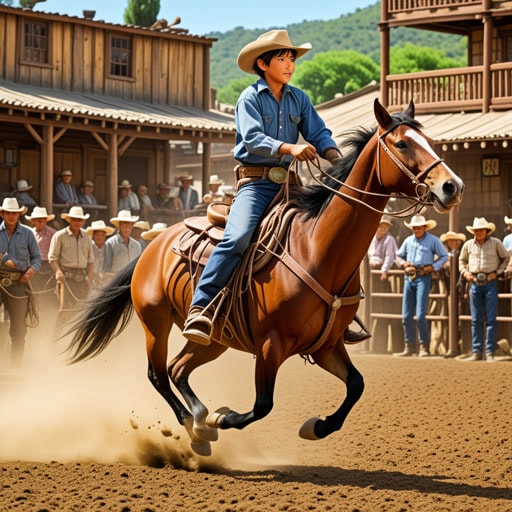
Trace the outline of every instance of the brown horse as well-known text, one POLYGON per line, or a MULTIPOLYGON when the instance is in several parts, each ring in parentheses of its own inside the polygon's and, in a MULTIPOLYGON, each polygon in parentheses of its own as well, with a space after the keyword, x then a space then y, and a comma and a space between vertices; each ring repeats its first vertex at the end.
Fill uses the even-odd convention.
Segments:
POLYGON ((286 235, 286 258, 274 256, 261 268, 255 270, 241 295, 242 315, 246 318, 250 340, 233 329, 215 329, 214 341, 207 347, 188 342, 179 354, 168 363, 168 339, 173 323, 182 328, 192 294, 191 264, 169 248, 188 230, 183 223, 173 226, 159 236, 145 249, 140 258, 118 273, 111 284, 89 307, 76 327, 69 348, 74 362, 98 355, 124 329, 134 309, 145 331, 149 379, 174 411, 179 422, 186 427, 196 453, 210 455, 210 442, 217 439, 219 429, 242 428, 268 415, 273 406, 273 395, 277 371, 285 360, 296 353, 308 358, 344 382, 347 390, 345 399, 334 413, 324 419, 312 418, 303 425, 299 434, 306 439, 321 439, 341 428, 348 414, 363 392, 364 379, 351 362, 342 335, 356 313, 360 296, 359 265, 366 253, 389 197, 396 193, 412 198, 420 208, 427 204, 444 213, 461 202, 463 182, 436 154, 415 120, 412 101, 405 112, 392 115, 376 100, 374 110, 378 125, 374 130, 356 129, 346 143, 349 147, 341 168, 332 168, 312 186, 296 187, 290 191, 289 201, 297 210, 286 235), (254 353, 256 361, 255 377, 256 399, 252 410, 241 414, 224 407, 211 415, 189 386, 189 376, 194 369, 219 357, 229 347, 254 353), (180 392, 185 404, 175 394, 172 385, 180 392))

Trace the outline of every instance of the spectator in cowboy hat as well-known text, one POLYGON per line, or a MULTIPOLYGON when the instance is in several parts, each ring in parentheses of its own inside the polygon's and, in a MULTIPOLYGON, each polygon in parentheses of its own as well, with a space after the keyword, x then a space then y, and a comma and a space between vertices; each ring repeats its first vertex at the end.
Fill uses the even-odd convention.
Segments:
POLYGON ((148 243, 142 236, 143 233, 151 229, 151 227, 149 222, 145 220, 140 220, 135 222, 131 233, 131 237, 137 241, 140 244, 142 252, 144 250, 148 243))
POLYGON ((140 203, 138 198, 136 194, 132 192, 132 185, 127 179, 123 179, 118 186, 118 211, 130 211, 132 215, 139 215, 140 211, 140 203))
POLYGON ((141 253, 141 244, 131 237, 132 230, 135 223, 139 220, 139 216, 133 216, 129 210, 121 210, 116 217, 110 219, 110 222, 118 228, 118 232, 110 238, 105 244, 105 256, 103 269, 105 273, 114 274, 126 266, 129 262, 138 257, 141 253))
POLYGON ((404 222, 405 226, 412 230, 413 234, 406 238, 397 252, 397 258, 405 273, 402 308, 402 320, 405 344, 404 351, 393 355, 404 357, 410 356, 416 353, 416 346, 417 338, 414 318, 416 314, 419 342, 419 357, 429 356, 430 334, 430 327, 426 317, 430 291, 432 283, 432 272, 440 270, 448 259, 448 253, 438 237, 428 232, 436 227, 437 223, 435 220, 427 220, 421 215, 414 215, 409 223, 404 222))
MULTIPOLYGON (((27 215, 25 216, 29 223, 33 225, 32 229, 38 244, 41 254, 42 262, 39 272, 32 278, 32 286, 35 291, 41 293, 49 290, 53 291, 55 284, 52 280, 54 273, 49 262, 48 257, 51 240, 56 233, 55 229, 47 224, 56 218, 54 214, 48 214, 45 207, 36 206, 33 210, 31 216, 27 215)), ((39 301, 40 304, 47 305, 51 301, 50 297, 45 297, 44 300, 39 301)), ((52 298, 55 296, 52 292, 52 298)))
POLYGON ((509 265, 510 255, 501 240, 491 236, 494 232, 496 227, 494 223, 488 221, 483 217, 475 217, 472 226, 465 227, 474 237, 466 241, 462 247, 459 258, 459 267, 461 275, 469 284, 469 295, 471 316, 472 354, 468 361, 482 361, 484 350, 487 362, 493 362, 495 354, 497 342, 498 277, 510 273, 512 269, 509 265))
POLYGON ((159 183, 157 187, 157 194, 153 201, 154 209, 151 216, 152 222, 164 222, 171 225, 184 219, 184 207, 182 202, 178 196, 179 188, 175 186, 171 186, 166 183, 159 183))
MULTIPOLYGON (((215 248, 208 260, 194 293, 183 333, 187 340, 209 345, 212 325, 213 311, 208 307, 226 284, 245 252, 264 213, 285 182, 296 178, 287 172, 292 159, 315 161, 320 155, 334 164, 342 158, 332 135, 305 93, 290 84, 295 68, 295 61, 312 48, 309 43, 297 45, 292 44, 286 30, 271 30, 243 47, 238 56, 238 65, 243 72, 258 75, 259 80, 243 91, 237 103, 235 121, 237 129, 234 156, 239 162, 237 200, 233 202, 223 239, 215 248), (301 135, 307 142, 298 142, 301 135), (279 115, 275 114, 278 105, 279 115)), ((185 209, 192 206, 184 200, 185 209)))
POLYGON ((16 187, 11 196, 16 198, 20 206, 27 206, 27 213, 31 214, 33 210, 37 205, 36 201, 32 197, 29 192, 32 188, 26 180, 22 179, 16 182, 16 187))
POLYGON ((192 210, 196 207, 199 202, 199 198, 198 191, 192 187, 193 180, 193 176, 189 175, 182 175, 178 178, 182 184, 179 188, 178 197, 181 201, 183 205, 185 211, 192 210))
MULTIPOLYGON (((0 225, 0 295, 10 320, 9 332, 11 343, 10 364, 15 368, 19 367, 23 358, 27 328, 26 317, 31 313, 35 313, 33 299, 28 287, 29 282, 39 270, 41 265, 41 254, 35 237, 30 228, 20 223, 20 218, 27 210, 26 206, 20 206, 15 198, 4 198, 0 211, 3 221, 0 225)), ((32 319, 37 321, 37 317, 32 319)))
POLYGON ((96 221, 93 221, 90 226, 86 229, 87 234, 91 237, 93 249, 94 257, 93 288, 95 289, 99 289, 106 285, 109 280, 103 271, 105 250, 105 244, 107 237, 111 236, 115 231, 114 227, 106 226, 103 220, 96 221))
POLYGON ((211 175, 209 179, 209 191, 208 193, 212 196, 212 200, 218 200, 222 199, 222 193, 219 189, 223 184, 224 186, 224 180, 220 179, 218 175, 211 175))
POLYGON ((61 324, 72 318, 80 308, 82 304, 86 299, 93 284, 94 256, 91 240, 83 226, 90 215, 85 214, 81 206, 72 206, 68 212, 61 213, 60 217, 68 223, 67 227, 58 230, 52 238, 49 251, 48 258, 55 275, 59 292, 59 313, 57 317, 57 325, 61 324))
POLYGON ((77 193, 75 187, 71 183, 72 178, 73 174, 72 174, 71 170, 67 169, 60 172, 60 181, 56 183, 54 190, 54 203, 60 204, 64 204, 68 208, 73 205, 78 205, 79 203, 77 193))

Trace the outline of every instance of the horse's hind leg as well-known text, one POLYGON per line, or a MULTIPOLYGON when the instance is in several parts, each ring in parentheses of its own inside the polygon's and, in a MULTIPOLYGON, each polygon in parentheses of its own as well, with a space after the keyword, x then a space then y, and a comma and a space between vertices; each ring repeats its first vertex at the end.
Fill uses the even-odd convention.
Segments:
POLYGON ((315 362, 325 370, 341 379, 346 385, 346 396, 340 407, 331 415, 326 417, 325 420, 316 417, 309 420, 302 426, 299 432, 300 436, 306 439, 315 440, 322 439, 334 432, 341 429, 346 418, 353 407, 362 395, 364 388, 364 381, 362 376, 359 371, 355 368, 349 358, 342 339, 336 346, 328 348, 323 348, 312 355, 315 362))
POLYGON ((206 346, 202 346, 189 342, 177 356, 171 360, 168 366, 168 375, 172 382, 180 392, 192 413, 193 421, 192 430, 195 436, 206 441, 215 441, 219 438, 217 429, 207 426, 206 421, 208 414, 208 410, 191 388, 189 382, 189 377, 193 370, 202 365, 216 359, 227 350, 227 347, 216 343, 206 346))

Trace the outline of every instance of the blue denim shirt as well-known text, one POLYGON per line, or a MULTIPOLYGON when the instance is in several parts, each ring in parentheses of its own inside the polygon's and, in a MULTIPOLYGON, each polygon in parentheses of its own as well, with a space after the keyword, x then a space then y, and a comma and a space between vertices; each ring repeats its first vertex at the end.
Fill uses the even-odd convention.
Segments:
POLYGON ((41 266, 41 255, 38 243, 32 230, 18 222, 16 229, 10 238, 4 222, 0 223, 0 253, 6 253, 2 259, 2 263, 9 259, 15 263, 16 269, 24 271, 31 267, 37 272, 41 266))
POLYGON ((416 267, 420 267, 428 265, 432 265, 435 271, 439 271, 448 259, 448 254, 442 243, 438 237, 427 232, 418 240, 415 235, 411 235, 405 239, 397 253, 397 257, 402 259, 411 263, 416 267), (437 258, 434 262, 435 255, 437 258))
POLYGON ((318 114, 307 96, 302 90, 286 84, 283 89, 283 94, 280 102, 278 102, 263 79, 257 81, 242 92, 236 106, 235 118, 237 131, 234 158, 246 165, 265 166, 274 166, 279 165, 287 167, 294 157, 290 155, 278 155, 278 149, 284 143, 297 144, 300 135, 316 148, 317 152, 321 155, 329 148, 337 148, 336 144, 332 137, 332 133, 318 114))

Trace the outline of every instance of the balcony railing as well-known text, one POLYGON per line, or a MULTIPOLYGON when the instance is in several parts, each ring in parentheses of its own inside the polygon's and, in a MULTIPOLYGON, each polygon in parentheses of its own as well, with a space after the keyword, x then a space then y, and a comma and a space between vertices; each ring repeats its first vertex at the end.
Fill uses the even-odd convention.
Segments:
POLYGON ((489 98, 483 98, 486 91, 484 84, 484 70, 483 66, 466 67, 387 76, 385 85, 386 89, 388 106, 393 107, 404 107, 412 98, 418 111, 441 112, 468 111, 477 111, 486 108, 494 108, 499 109, 512 108, 512 63, 492 64, 490 75, 489 98))
POLYGON ((434 10, 446 8, 451 9, 470 6, 475 7, 481 6, 485 10, 485 4, 492 4, 494 8, 499 8, 500 4, 506 2, 486 0, 387 0, 387 12, 391 15, 407 12, 422 10, 434 10))

